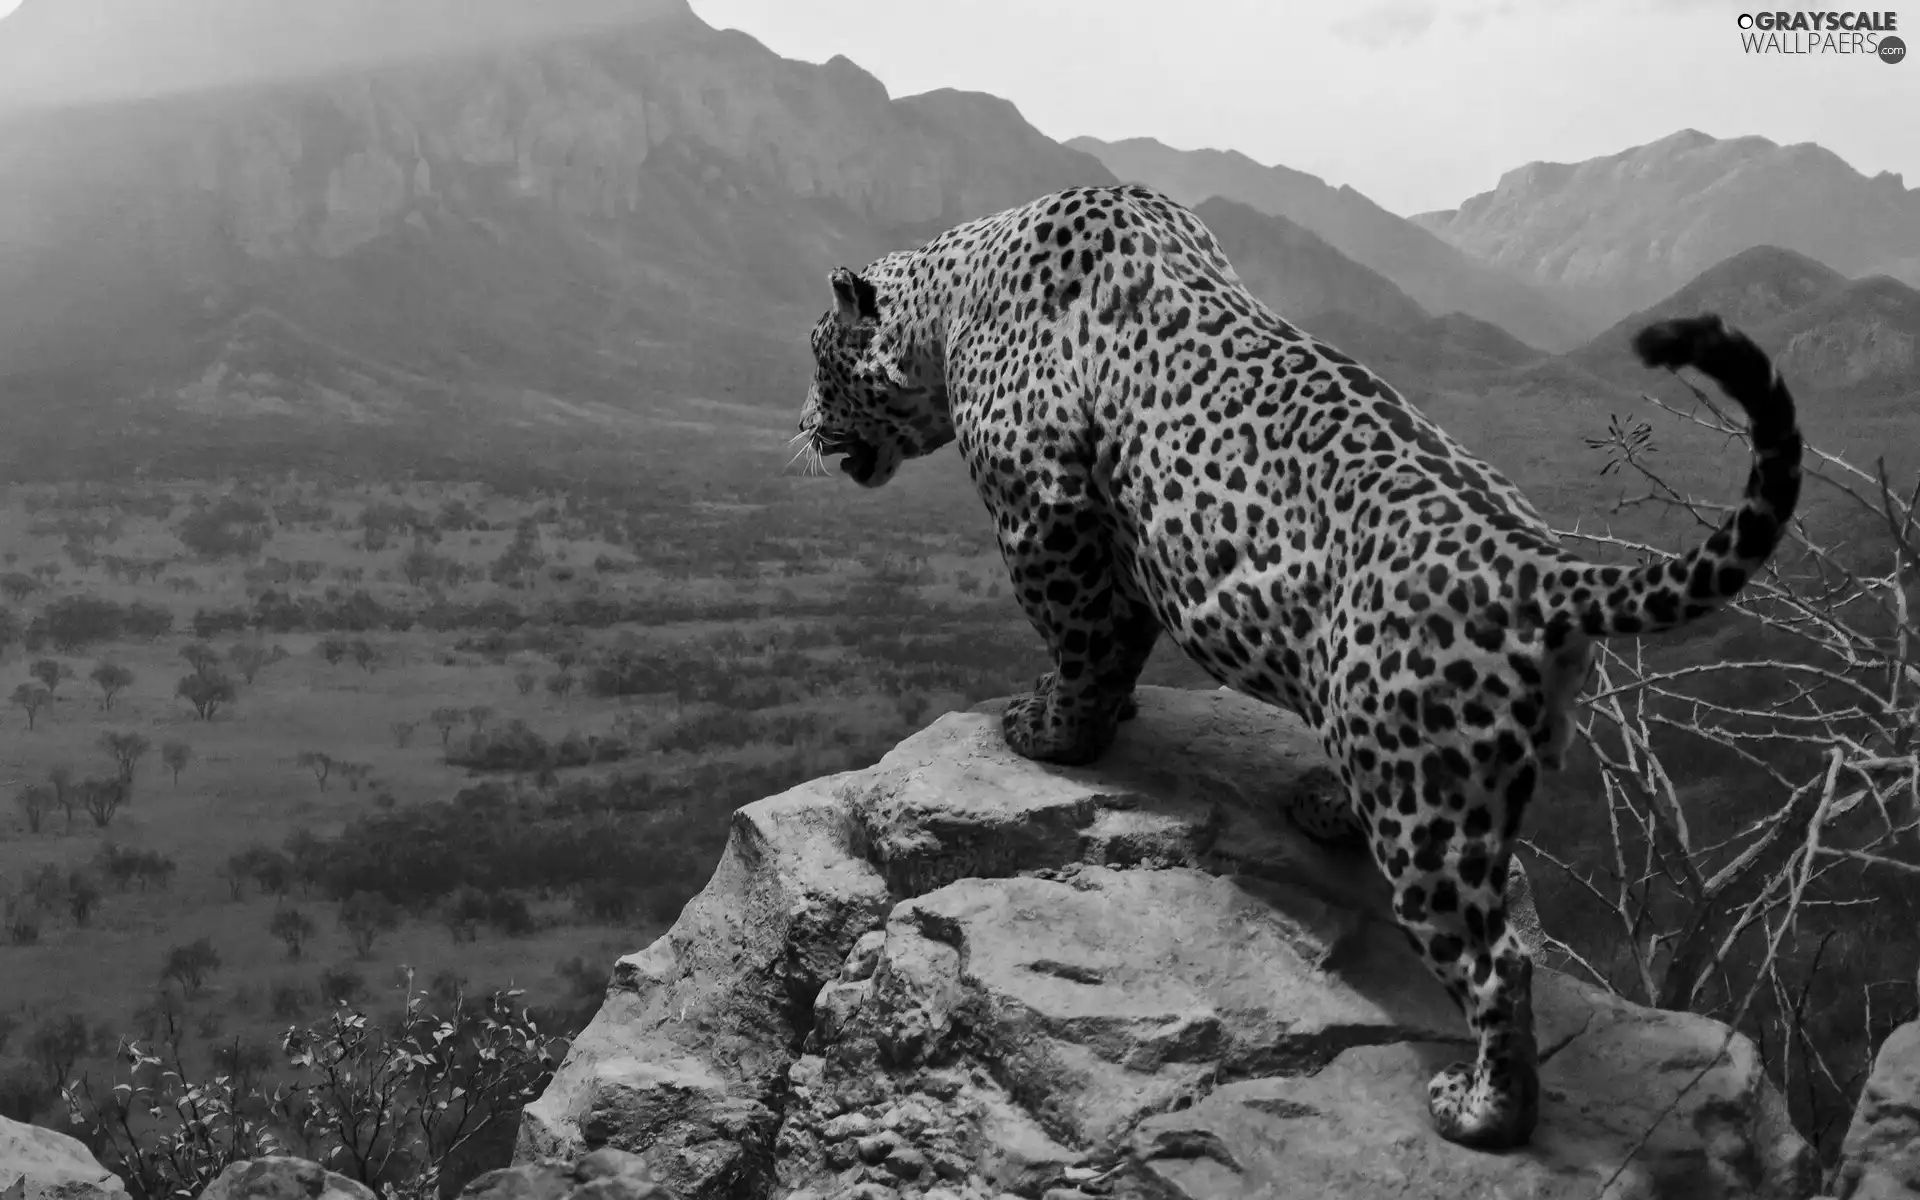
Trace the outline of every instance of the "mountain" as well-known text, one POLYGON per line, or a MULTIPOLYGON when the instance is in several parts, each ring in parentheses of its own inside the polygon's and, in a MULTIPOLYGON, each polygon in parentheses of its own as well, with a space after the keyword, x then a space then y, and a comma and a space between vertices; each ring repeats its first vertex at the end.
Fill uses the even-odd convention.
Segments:
POLYGON ((1920 292, 1886 275, 1854 280, 1802 254, 1773 246, 1757 246, 1714 265, 1668 297, 1618 323, 1568 358, 1603 377, 1623 378, 1636 371, 1628 345, 1633 332, 1652 320, 1715 311, 1750 334, 1770 352, 1796 391, 1812 394, 1844 393, 1858 400, 1870 394, 1920 394, 1920 292))
POLYGON ((1428 318, 1405 329, 1392 328, 1347 312, 1328 312, 1308 324, 1313 335, 1372 368, 1403 393, 1417 401, 1443 386, 1463 387, 1483 375, 1501 372, 1546 359, 1545 353, 1522 342, 1499 327, 1461 313, 1428 318))
POLYGON ((1602 374, 1617 374, 1635 362, 1630 345, 1633 335, 1649 321, 1716 311, 1728 321, 1750 332, 1807 305, 1845 285, 1847 277, 1822 263, 1793 251, 1766 245, 1746 249, 1710 267, 1665 298, 1623 319, 1568 356, 1584 367, 1602 374))
MULTIPOLYGON (((49 453, 83 454, 94 471, 148 464, 169 436, 209 453, 252 440, 290 454, 380 431, 385 444, 485 453, 568 432, 605 450, 609 423, 624 430, 686 398, 729 396, 796 411, 807 370, 805 332, 825 304, 824 274, 1061 186, 1115 181, 1096 159, 1043 138, 1005 100, 949 91, 900 100, 844 57, 819 66, 782 59, 745 34, 712 29, 676 0, 660 0, 620 25, 438 52, 294 79, 10 111, 0 118, 0 416, 10 423, 0 469, 59 471, 49 453)), ((295 0, 249 0, 296 10, 295 0)))
POLYGON ((159 96, 321 76, 382 64, 461 54, 631 24, 657 16, 686 12, 685 0, 417 0, 328 0, 324 3, 291 4, 278 0, 25 0, 0 31, 0 106, 48 107, 159 96))
MULTIPOLYGON (((1648 424, 1658 451, 1640 461, 1672 486, 1697 495, 1733 494, 1746 469, 1743 455, 1723 435, 1655 411, 1642 397, 1650 394, 1685 412, 1694 403, 1681 382, 1641 365, 1629 346, 1631 335, 1653 319, 1719 311, 1772 355, 1794 392, 1808 442, 1868 471, 1883 457, 1896 487, 1909 487, 1920 464, 1920 292, 1886 276, 1854 280, 1798 252, 1762 245, 1729 257, 1571 352, 1489 371, 1433 373, 1428 386, 1412 393, 1429 415, 1516 481, 1542 511, 1556 514, 1563 526, 1605 530, 1653 544, 1673 545, 1697 535, 1689 515, 1645 499, 1646 485, 1632 469, 1604 476, 1599 472, 1614 452, 1604 444, 1609 429, 1648 424)), ((1810 527, 1830 531, 1858 524, 1850 501, 1829 488, 1809 487, 1800 510, 1810 527)), ((1709 397, 1719 399, 1716 388, 1695 379, 1709 397)))
POLYGON ((1285 217, 1322 238, 1345 255, 1388 278, 1431 313, 1461 312, 1495 324, 1533 345, 1552 350, 1572 348, 1601 326, 1570 311, 1561 300, 1501 269, 1490 267, 1449 245, 1426 230, 1382 208, 1349 186, 1335 188, 1316 177, 1281 166, 1264 166, 1238 152, 1213 150, 1179 151, 1147 137, 1108 142, 1081 136, 1065 144, 1098 157, 1117 177, 1150 185, 1191 206, 1216 195, 1285 217))
MULTIPOLYGON (((1870 396, 1907 398, 1910 416, 1920 412, 1920 292, 1889 276, 1874 276, 1849 282, 1803 308, 1787 314, 1758 331, 1765 344, 1775 347, 1780 369, 1811 387, 1860 399, 1870 396)), ((1918 432, 1909 420, 1909 438, 1918 432)))
POLYGON ((1498 327, 1457 312, 1436 318, 1380 273, 1360 265, 1299 224, 1216 195, 1200 203, 1195 210, 1212 231, 1250 291, 1275 310, 1329 344, 1372 367, 1408 396, 1424 396, 1438 377, 1464 372, 1493 371, 1538 359, 1543 355, 1498 327))
POLYGON ((1197 205, 1195 211, 1211 231, 1249 289, 1285 317, 1312 327, 1315 318, 1331 310, 1352 314, 1392 329, 1411 329, 1430 320, 1430 314, 1389 279, 1351 259, 1314 234, 1285 217, 1267 214, 1243 203, 1215 196, 1197 205))
POLYGON ((1454 210, 1416 215, 1412 220, 1483 261, 1540 285, 1586 296, 1610 321, 1655 303, 1711 266, 1755 245, 1773 245, 1811 257, 1851 277, 1885 273, 1920 286, 1920 190, 1906 188, 1896 173, 1865 177, 1829 151, 1810 143, 1782 146, 1757 136, 1721 140, 1690 128, 1647 145, 1574 164, 1535 162, 1506 173, 1493 191, 1474 196, 1454 210))

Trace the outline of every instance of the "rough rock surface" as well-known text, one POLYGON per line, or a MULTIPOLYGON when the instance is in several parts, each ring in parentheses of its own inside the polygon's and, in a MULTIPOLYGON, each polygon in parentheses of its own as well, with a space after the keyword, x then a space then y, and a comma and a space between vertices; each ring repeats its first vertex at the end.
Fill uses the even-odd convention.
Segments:
POLYGON ((658 1184, 655 1171, 641 1156, 608 1147, 582 1156, 575 1160, 545 1160, 490 1172, 472 1180, 460 1193, 462 1200, 676 1200, 670 1192, 658 1184))
POLYGON ((1911 1022, 1895 1030, 1881 1046, 1845 1139, 1834 1191, 1841 1200, 1909 1200, 1920 1195, 1920 1022, 1911 1022))
POLYGON ((267 1156, 231 1165, 202 1192, 201 1200, 376 1200, 376 1193, 366 1185, 329 1170, 312 1161, 289 1156, 267 1156))
POLYGON ((0 1200, 125 1200, 127 1193, 124 1183, 99 1163, 80 1141, 57 1131, 0 1117, 0 1200))
POLYGON ((1054 1197, 1592 1196, 1625 1163, 1607 1197, 1809 1197, 1814 1163, 1743 1037, 1716 1063, 1726 1028, 1704 1018, 1639 1009, 1546 968, 1535 974, 1546 1100, 1533 1146, 1504 1156, 1471 1152, 1441 1141, 1427 1124, 1426 1080, 1468 1047, 1460 1019, 1387 918, 1385 887, 1365 859, 1310 843, 1279 812, 1288 797, 1335 782, 1306 732, 1294 719, 1230 693, 1147 689, 1114 750, 1095 769, 1055 769, 1017 759, 1003 745, 992 705, 943 717, 868 769, 816 780, 739 810, 716 874, 667 935, 617 965, 605 1004, 522 1122, 517 1159, 569 1159, 604 1145, 640 1154, 682 1197, 1054 1197))

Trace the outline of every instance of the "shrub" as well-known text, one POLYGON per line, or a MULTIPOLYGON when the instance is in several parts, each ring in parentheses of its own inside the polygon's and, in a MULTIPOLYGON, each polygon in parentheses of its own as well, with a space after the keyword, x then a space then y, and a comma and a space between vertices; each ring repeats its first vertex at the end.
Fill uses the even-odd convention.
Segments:
MULTIPOLYGON (((497 1135, 544 1088, 566 1045, 543 1030, 511 990, 475 1002, 456 991, 435 1014, 407 971, 405 1004, 395 1020, 383 1024, 344 1004, 310 1027, 289 1029, 278 1048, 286 1079, 268 1095, 258 1090, 269 1060, 258 1048, 236 1042, 216 1049, 211 1080, 191 1075, 181 1052, 185 1036, 177 1015, 167 1015, 153 1043, 121 1042, 114 1083, 101 1089, 85 1078, 61 1091, 69 1117, 105 1164, 124 1179, 134 1200, 196 1195, 233 1162, 271 1154, 299 1154, 389 1195, 423 1198, 452 1193, 473 1174, 505 1162, 486 1161, 497 1135)), ((31 1088, 0 1079, 0 1106, 24 1107, 36 1098, 31 1088)), ((276 989, 276 1008, 298 990, 285 983, 276 989)))

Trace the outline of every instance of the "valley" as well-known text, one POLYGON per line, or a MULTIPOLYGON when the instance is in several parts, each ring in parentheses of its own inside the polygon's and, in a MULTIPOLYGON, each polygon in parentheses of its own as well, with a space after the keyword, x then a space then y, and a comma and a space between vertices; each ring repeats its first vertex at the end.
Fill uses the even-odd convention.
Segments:
MULTIPOLYGON (((663 934, 712 873, 735 808, 821 776, 867 766, 939 715, 1024 689, 1048 664, 1006 581, 987 517, 951 450, 911 466, 882 493, 797 472, 789 443, 810 376, 806 331, 831 300, 825 275, 1059 187, 1142 181, 1197 209, 1257 298, 1379 374, 1522 489, 1569 540, 1612 562, 1691 541, 1747 474, 1745 451, 1680 383, 1634 362, 1630 333, 1655 317, 1718 310, 1777 356, 1811 443, 1860 469, 1845 488, 1810 482, 1783 569, 1848 615, 1847 652, 1878 670, 1894 653, 1888 522, 1862 515, 1882 462, 1895 499, 1920 469, 1920 194, 1813 147, 1684 132, 1587 163, 1525 163, 1455 209, 1402 218, 1348 187, 1232 152, 1044 135, 1004 98, 949 90, 899 97, 850 59, 797 62, 672 0, 633 6, 569 0, 559 27, 523 27, 511 6, 488 6, 496 33, 426 54, 428 21, 395 29, 391 52, 323 62, 282 46, 274 68, 140 99, 103 93, 38 109, 0 102, 0 822, 0 1115, 59 1126, 71 1117, 62 1087, 116 1078, 128 1038, 263 1092, 293 1073, 282 1039, 353 1010, 393 1019, 410 989, 446 1009, 509 990, 562 1043, 596 1011, 613 961, 663 934)), ((1806 744, 1742 726, 1718 742, 1688 740, 1703 714, 1806 699, 1785 682, 1808 645, 1742 617, 1645 649, 1657 744, 1699 845, 1722 849, 1781 806, 1781 780, 1813 768, 1806 744)), ((1851 1064, 1912 1006, 1847 1007, 1915 962, 1920 892, 1861 869, 1822 877, 1821 908, 1785 952, 1823 1039, 1851 1064)), ((1616 923, 1601 888, 1626 802, 1587 745, 1557 788, 1528 852, 1545 924, 1609 987, 1642 987, 1659 952, 1616 923)), ((1858 1084, 1797 1062, 1794 1117, 1830 1156, 1858 1084)), ((1618 889, 1669 916, 1683 871, 1664 861, 1618 889)), ((1204 689, 1209 677, 1163 643, 1145 682, 1204 689)), ((506 1160, 511 1120, 504 1118, 453 1175, 506 1160)), ((1763 999, 1748 1027, 1800 1019, 1784 990, 1763 999)), ((1719 979, 1686 1000, 1727 1017, 1734 997, 1719 979)))

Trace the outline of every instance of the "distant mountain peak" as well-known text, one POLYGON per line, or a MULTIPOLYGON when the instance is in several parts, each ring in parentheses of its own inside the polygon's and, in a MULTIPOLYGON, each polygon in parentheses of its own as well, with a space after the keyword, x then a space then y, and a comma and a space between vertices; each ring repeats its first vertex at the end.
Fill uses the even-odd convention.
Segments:
POLYGON ((1773 245, 1801 253, 1849 276, 1878 271, 1920 283, 1920 192, 1905 190, 1898 175, 1865 176, 1829 149, 1811 141, 1782 145, 1759 135, 1717 139, 1691 127, 1621 152, 1574 163, 1531 163, 1504 173, 1495 189, 1469 198, 1456 209, 1417 215, 1413 220, 1469 254, 1544 285, 1587 296, 1612 318, 1645 307, 1750 246, 1773 245))
POLYGON ((901 102, 948 112, 965 112, 997 119, 1011 119, 1027 125, 1025 117, 1013 101, 995 94, 977 90, 950 88, 939 88, 899 98, 901 102))
MULTIPOLYGON (((557 0, 572 11, 669 14, 670 18, 257 85, 41 110, 0 127, 0 472, 67 470, 52 448, 88 446, 87 470, 146 460, 152 439, 120 437, 111 453, 90 429, 122 429, 129 405, 162 434, 195 414, 206 421, 293 421, 309 432, 354 420, 390 422, 387 444, 459 434, 480 455, 505 424, 529 420, 525 396, 557 397, 537 419, 552 425, 581 404, 630 413, 686 396, 737 393, 788 405, 808 370, 804 332, 827 300, 823 277, 835 263, 860 264, 938 231, 1068 186, 1116 182, 1100 161, 1047 139, 1002 98, 951 90, 899 99, 845 56, 822 66, 783 58, 745 33, 712 29, 675 0, 557 0)), ((524 0, 396 0, 414 4, 552 11, 524 0)), ((393 0, 326 0, 363 9, 393 0)))
POLYGON ((1714 311, 1752 336, 1775 357, 1796 387, 1832 391, 1872 386, 1912 391, 1920 364, 1920 292, 1884 274, 1853 280, 1810 257, 1775 245, 1752 246, 1714 265, 1654 305, 1630 315, 1571 356, 1575 362, 1603 376, 1623 378, 1634 371, 1626 343, 1647 321, 1714 311))
POLYGON ((1637 149, 1689 149, 1712 144, 1720 139, 1692 127, 1686 127, 1637 149))

